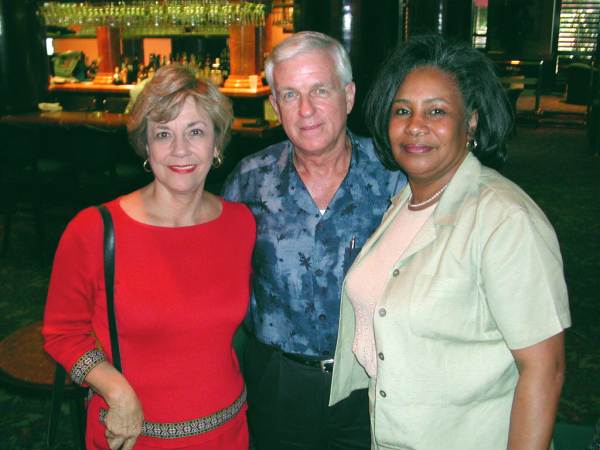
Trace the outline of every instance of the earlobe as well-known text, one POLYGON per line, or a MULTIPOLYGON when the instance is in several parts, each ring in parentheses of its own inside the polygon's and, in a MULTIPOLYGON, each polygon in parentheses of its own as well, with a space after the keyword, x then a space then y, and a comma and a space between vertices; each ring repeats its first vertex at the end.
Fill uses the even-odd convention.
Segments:
POLYGON ((478 119, 478 112, 474 111, 469 118, 467 125, 467 133, 469 137, 469 138, 473 138, 477 129, 478 119))
POLYGON ((217 168, 221 166, 223 162, 223 157, 221 153, 217 147, 214 147, 213 156, 212 166, 213 168, 217 168))
POLYGON ((478 147, 478 142, 475 137, 477 129, 478 119, 478 115, 477 111, 474 111, 469 118, 467 124, 466 136, 467 138, 467 143, 466 147, 467 151, 473 151, 478 147))

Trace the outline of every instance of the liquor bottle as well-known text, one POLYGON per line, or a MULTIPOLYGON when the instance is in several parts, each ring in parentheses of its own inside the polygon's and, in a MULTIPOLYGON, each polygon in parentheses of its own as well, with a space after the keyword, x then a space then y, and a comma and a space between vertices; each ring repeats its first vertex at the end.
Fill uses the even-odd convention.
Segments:
POLYGON ((194 74, 196 78, 201 78, 200 68, 197 62, 197 58, 196 58, 195 54, 191 53, 189 63, 189 68, 194 74))
POLYGON ((120 78, 121 84, 127 84, 128 80, 128 70, 126 62, 124 61, 121 66, 120 73, 120 78))
POLYGON ((98 71, 98 64, 96 60, 92 60, 92 61, 88 68, 87 66, 86 77, 89 79, 94 79, 98 71))
POLYGON ((145 68, 144 72, 147 78, 150 78, 151 76, 150 72, 152 71, 153 76, 157 69, 158 71, 159 65, 158 63, 157 65, 157 58, 156 56, 153 52, 149 57, 149 61, 147 66, 145 66, 145 68))
POLYGON ((210 74, 210 78, 211 82, 217 86, 219 86, 223 83, 223 79, 222 72, 220 66, 220 57, 216 57, 211 69, 210 74))
POLYGON ((139 83, 144 80, 147 76, 144 65, 140 63, 138 66, 137 75, 137 83, 139 83))
POLYGON ((149 62, 148 66, 154 68, 155 71, 156 69, 157 71, 158 67, 156 59, 156 55, 153 53, 151 53, 149 58, 149 62))
POLYGON ((121 82, 120 72, 120 68, 119 66, 115 66, 114 72, 113 75, 113 84, 117 85, 122 83, 121 82))
POLYGON ((224 81, 228 78, 230 71, 229 51, 228 47, 226 47, 222 50, 221 55, 221 68, 223 79, 224 81))
POLYGON ((210 55, 208 53, 205 58, 202 72, 202 76, 207 79, 210 77, 211 63, 210 55))
POLYGON ((134 56, 133 60, 130 60, 126 58, 127 76, 127 84, 134 84, 136 80, 137 76, 137 57, 134 56))

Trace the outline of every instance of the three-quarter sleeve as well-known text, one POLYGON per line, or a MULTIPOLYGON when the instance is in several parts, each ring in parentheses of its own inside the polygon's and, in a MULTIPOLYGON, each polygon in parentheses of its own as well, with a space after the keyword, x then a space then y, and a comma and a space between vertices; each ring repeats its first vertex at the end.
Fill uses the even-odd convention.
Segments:
POLYGON ((68 225, 60 240, 55 256, 50 281, 44 316, 44 322, 42 332, 45 342, 44 349, 70 373, 75 382, 82 384, 89 371, 106 359, 102 350, 97 348, 92 326, 96 300, 100 290, 100 283, 103 278, 102 255, 102 225, 99 213, 93 208, 89 208, 79 213, 68 225))

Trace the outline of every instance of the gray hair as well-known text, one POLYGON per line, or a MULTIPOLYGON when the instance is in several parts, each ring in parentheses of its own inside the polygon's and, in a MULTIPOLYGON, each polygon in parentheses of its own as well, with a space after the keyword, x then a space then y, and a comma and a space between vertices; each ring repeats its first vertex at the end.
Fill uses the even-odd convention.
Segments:
POLYGON ((351 63, 348 54, 344 48, 336 39, 321 33, 313 31, 302 31, 295 34, 275 46, 265 63, 265 74, 269 85, 273 88, 274 86, 273 72, 276 65, 284 61, 305 53, 317 50, 327 51, 333 60, 339 80, 344 87, 353 80, 351 63))

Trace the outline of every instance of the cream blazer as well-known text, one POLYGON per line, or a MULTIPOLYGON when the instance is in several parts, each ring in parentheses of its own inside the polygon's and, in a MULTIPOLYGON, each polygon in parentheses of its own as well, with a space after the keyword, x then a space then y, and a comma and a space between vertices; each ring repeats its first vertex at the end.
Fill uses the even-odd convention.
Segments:
MULTIPOLYGON (((373 448, 433 450, 502 450, 506 448, 510 413, 518 372, 510 350, 530 346, 558 333, 570 325, 567 293, 558 243, 554 230, 541 210, 520 188, 493 170, 483 166, 469 153, 451 181, 432 215, 390 271, 382 298, 377 303, 373 320, 378 359, 377 379, 370 380, 352 352, 355 328, 354 312, 344 288, 342 292, 340 320, 330 403, 335 404, 356 389, 369 387, 373 448)), ((387 229, 411 194, 409 185, 394 198, 380 226, 366 243, 354 264, 360 264, 387 229)))

